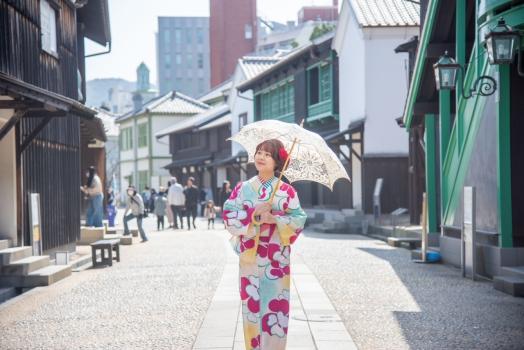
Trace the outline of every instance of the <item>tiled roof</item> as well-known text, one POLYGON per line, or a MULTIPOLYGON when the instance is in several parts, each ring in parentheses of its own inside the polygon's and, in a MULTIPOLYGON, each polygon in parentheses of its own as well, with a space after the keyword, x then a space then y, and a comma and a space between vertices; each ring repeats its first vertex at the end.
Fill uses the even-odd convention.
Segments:
POLYGON ((228 113, 211 122, 207 123, 198 129, 201 130, 205 130, 229 124, 232 122, 232 113, 228 113))
POLYGON ((410 1, 402 0, 349 0, 350 3, 360 25, 364 27, 380 27, 403 26, 418 26, 420 22, 419 5, 410 1))
POLYGON ((229 91, 232 87, 233 83, 232 79, 228 79, 204 94, 203 96, 199 97, 199 100, 204 102, 206 101, 210 101, 219 97, 223 96, 225 91, 229 91))
POLYGON ((263 72, 279 61, 282 58, 272 56, 270 57, 259 56, 261 57, 253 56, 245 56, 239 59, 239 63, 246 77, 246 81, 254 77, 263 72))
POLYGON ((229 112, 229 106, 226 104, 222 104, 213 107, 199 114, 186 119, 156 133, 155 136, 157 138, 161 138, 170 134, 202 126, 203 125, 208 122, 214 121, 216 119, 221 117, 229 112))
POLYGON ((174 91, 149 101, 139 109, 123 115, 117 119, 118 123, 133 116, 148 113, 166 114, 167 115, 171 114, 176 115, 192 115, 200 113, 210 108, 208 105, 190 97, 174 91))

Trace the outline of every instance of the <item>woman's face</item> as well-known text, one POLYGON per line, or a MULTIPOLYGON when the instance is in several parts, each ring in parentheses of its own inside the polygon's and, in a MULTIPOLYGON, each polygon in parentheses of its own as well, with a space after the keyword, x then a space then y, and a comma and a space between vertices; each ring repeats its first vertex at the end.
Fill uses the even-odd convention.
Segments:
POLYGON ((134 191, 130 189, 128 189, 127 192, 128 196, 132 197, 134 195, 134 191))
POLYGON ((276 164, 275 160, 272 158, 271 153, 268 152, 262 149, 259 149, 256 153, 254 157, 255 161, 255 165, 258 172, 266 173, 269 172, 273 172, 275 168, 276 164))

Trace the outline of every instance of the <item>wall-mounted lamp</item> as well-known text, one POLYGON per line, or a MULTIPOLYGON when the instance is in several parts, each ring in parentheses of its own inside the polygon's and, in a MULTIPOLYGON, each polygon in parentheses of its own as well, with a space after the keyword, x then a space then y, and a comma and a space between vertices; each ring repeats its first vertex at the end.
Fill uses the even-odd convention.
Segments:
POLYGON ((485 37, 485 46, 487 50, 489 62, 493 65, 508 64, 512 64, 515 55, 518 55, 518 60, 517 62, 518 74, 524 78, 524 73, 521 67, 522 54, 520 51, 520 43, 521 37, 519 32, 506 24, 504 19, 502 17, 498 22, 497 26, 492 29, 485 37))
MULTIPOLYGON (((449 56, 447 51, 441 56, 438 62, 433 65, 435 76, 436 85, 438 90, 455 90, 460 71, 463 80, 464 74, 464 70, 462 66, 456 62, 453 58, 449 56)), ((496 82, 491 76, 483 75, 476 79, 472 87, 467 94, 464 93, 465 87, 461 90, 463 98, 468 99, 475 95, 488 96, 493 94, 496 90, 497 86, 496 82)))

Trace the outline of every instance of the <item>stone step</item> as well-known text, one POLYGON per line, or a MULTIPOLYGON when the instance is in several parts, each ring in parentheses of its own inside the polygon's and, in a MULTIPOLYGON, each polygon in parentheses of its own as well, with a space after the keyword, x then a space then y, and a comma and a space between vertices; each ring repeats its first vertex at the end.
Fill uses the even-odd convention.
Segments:
POLYGON ((67 265, 51 265, 32 272, 25 276, 17 275, 0 275, 0 285, 5 286, 9 286, 25 288, 31 288, 41 286, 47 286, 59 281, 62 279, 71 275, 71 267, 67 265))
POLYGON ((0 287, 0 303, 4 302, 18 295, 16 288, 12 287, 0 287))
POLYGON ((501 268, 501 272, 503 276, 510 276, 515 277, 524 278, 524 266, 515 266, 513 267, 503 267, 501 268))
POLYGON ((4 250, 10 248, 11 246, 11 241, 8 239, 0 239, 0 250, 4 250))
POLYGON ((524 278, 517 277, 511 276, 495 276, 493 280, 493 284, 495 289, 511 295, 517 297, 524 297, 524 278))
POLYGON ((405 237, 388 237, 387 240, 388 245, 395 247, 399 247, 404 244, 405 244, 409 245, 410 249, 414 249, 420 247, 422 242, 423 241, 419 238, 405 237))
POLYGON ((0 265, 8 265, 16 261, 32 256, 32 247, 15 247, 11 248, 0 250, 0 265))
POLYGON ((32 272, 40 269, 50 265, 50 261, 49 256, 32 256, 12 262, 11 264, 2 266, 0 272, 4 275, 27 275, 32 272))

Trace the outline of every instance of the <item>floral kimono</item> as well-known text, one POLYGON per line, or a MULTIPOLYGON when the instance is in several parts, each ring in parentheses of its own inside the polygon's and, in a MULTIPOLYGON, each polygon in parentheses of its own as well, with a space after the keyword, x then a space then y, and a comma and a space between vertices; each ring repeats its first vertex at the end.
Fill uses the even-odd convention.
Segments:
POLYGON ((290 246, 302 231, 306 220, 306 215, 300 205, 297 193, 291 185, 282 182, 272 202, 272 213, 275 217, 277 224, 264 224, 257 226, 252 223, 252 215, 257 205, 268 201, 279 179, 275 178, 263 184, 257 176, 247 181, 239 183, 234 189, 224 206, 223 216, 228 230, 233 236, 231 242, 240 259, 240 294, 242 306, 245 345, 247 350, 285 350, 290 307, 290 246))

